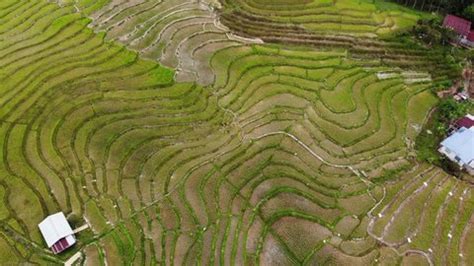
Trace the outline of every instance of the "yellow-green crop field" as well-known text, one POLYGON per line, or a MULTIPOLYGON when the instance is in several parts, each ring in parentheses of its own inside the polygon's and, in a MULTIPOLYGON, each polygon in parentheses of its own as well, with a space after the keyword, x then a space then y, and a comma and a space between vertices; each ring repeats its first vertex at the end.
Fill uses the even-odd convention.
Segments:
POLYGON ((387 39, 410 27, 421 17, 431 16, 391 4, 362 0, 107 0, 0 0, 0 198, 0 265, 32 264, 47 265, 61 264, 77 253, 81 254, 75 265, 446 265, 469 265, 474 259, 474 194, 471 186, 430 165, 415 161, 413 143, 437 99, 429 90, 434 83, 452 78, 451 66, 437 52, 387 39), (37 225, 47 215, 63 211, 74 228, 86 223, 91 227, 77 234, 78 244, 56 256, 46 246, 37 225), (393 179, 382 178, 390 173, 396 173, 393 179))

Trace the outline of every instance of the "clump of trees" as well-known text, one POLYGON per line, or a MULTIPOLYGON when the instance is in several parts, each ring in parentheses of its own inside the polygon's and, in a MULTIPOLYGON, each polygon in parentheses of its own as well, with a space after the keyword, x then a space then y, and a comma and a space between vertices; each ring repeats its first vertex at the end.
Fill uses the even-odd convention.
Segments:
POLYGON ((446 99, 440 102, 439 107, 438 105, 439 120, 441 123, 448 124, 456 119, 457 119, 466 115, 472 104, 470 101, 460 102, 456 102, 454 99, 450 98, 451 99, 446 99))
POLYGON ((469 20, 474 22, 474 4, 472 4, 470 5, 463 10, 462 15, 464 17, 469 20))
POLYGON ((420 19, 414 27, 413 26, 412 33, 413 35, 424 43, 430 46, 437 45, 446 45, 450 43, 448 42, 454 41, 457 37, 456 33, 451 29, 443 27, 441 21, 437 18, 433 18, 431 19, 420 19))
POLYGON ((71 213, 67 218, 68 221, 72 228, 75 228, 83 224, 84 222, 85 221, 81 217, 74 213, 71 213))
POLYGON ((395 2, 402 5, 413 8, 425 11, 432 12, 437 12, 454 14, 460 16, 462 16, 468 19, 474 20, 474 5, 471 0, 392 0, 395 2))

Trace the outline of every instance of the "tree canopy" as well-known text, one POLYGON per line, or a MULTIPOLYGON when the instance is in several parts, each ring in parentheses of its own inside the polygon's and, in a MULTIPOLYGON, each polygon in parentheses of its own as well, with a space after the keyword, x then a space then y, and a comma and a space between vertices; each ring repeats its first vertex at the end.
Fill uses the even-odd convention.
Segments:
POLYGON ((425 11, 432 12, 437 12, 448 13, 457 15, 462 16, 473 21, 474 19, 474 4, 472 4, 472 0, 393 0, 393 1, 403 5, 425 11))

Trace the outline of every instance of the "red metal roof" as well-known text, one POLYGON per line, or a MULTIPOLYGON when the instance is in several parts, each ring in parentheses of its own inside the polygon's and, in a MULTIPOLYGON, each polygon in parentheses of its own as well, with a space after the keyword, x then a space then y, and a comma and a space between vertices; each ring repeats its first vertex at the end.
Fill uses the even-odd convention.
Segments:
POLYGON ((54 254, 56 254, 60 253, 71 246, 71 245, 67 240, 66 238, 61 238, 63 239, 58 240, 51 248, 54 254))
POLYGON ((473 120, 466 116, 460 119, 455 122, 456 126, 460 128, 463 127, 468 128, 468 129, 474 126, 474 120, 473 120))
POLYGON ((465 36, 469 35, 471 28, 471 22, 465 19, 452 15, 447 15, 444 20, 443 22, 443 26, 448 28, 452 28, 454 31, 463 36, 465 36))
POLYGON ((468 36, 467 39, 472 42, 474 42, 474 30, 471 30, 471 31, 468 36))

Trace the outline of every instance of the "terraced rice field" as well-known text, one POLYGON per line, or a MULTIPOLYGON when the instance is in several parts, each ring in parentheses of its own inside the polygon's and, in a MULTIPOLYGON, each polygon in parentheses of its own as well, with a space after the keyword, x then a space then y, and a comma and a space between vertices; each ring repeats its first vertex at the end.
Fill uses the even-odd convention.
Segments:
POLYGON ((240 0, 234 1, 228 0, 224 0, 224 5, 229 5, 234 13, 243 15, 242 17, 258 19, 267 19, 277 25, 291 24, 300 25, 305 29, 313 32, 328 33, 336 33, 339 35, 362 36, 367 37, 376 37, 392 33, 411 26, 424 14, 418 14, 413 11, 394 6, 390 9, 382 6, 391 4, 387 3, 376 3, 373 1, 364 0, 360 1, 340 0, 336 1, 328 0, 315 1, 309 0, 303 0, 289 1, 283 0, 279 1, 259 0, 240 0))
MULTIPOLYGON (((349 1, 208 1, 86 1, 2 0, 0 4, 0 141, 2 149, 0 171, 0 264, 30 263, 45 264, 62 263, 77 252, 81 252, 80 265, 159 264, 280 264, 398 264, 402 263, 467 264, 472 260, 473 203, 472 188, 430 166, 417 164, 413 158, 413 141, 437 99, 429 92, 432 80, 448 78, 428 59, 429 51, 410 51, 391 60, 355 56, 354 51, 344 45, 327 46, 316 43, 286 43, 240 32, 228 15, 235 15, 228 5, 234 5, 251 14, 265 15, 274 8, 273 24, 287 26, 284 19, 304 5, 311 14, 322 13, 339 18, 354 11, 354 19, 370 25, 364 33, 352 31, 345 21, 327 22, 354 36, 352 42, 361 47, 367 42, 391 46, 377 37, 415 22, 416 14, 400 14, 396 11, 378 11, 372 4, 349 5, 349 1), (46 248, 37 226, 44 217, 57 211, 83 218, 92 228, 78 234, 79 243, 59 256, 55 256, 46 248), (389 170, 400 171, 400 176, 388 182, 381 178, 389 170), (387 17, 382 24, 377 16, 387 17)), ((294 20, 316 36, 323 36, 313 21, 317 16, 297 13, 294 20)))
POLYGON ((457 73, 455 64, 446 60, 447 56, 437 51, 405 43, 393 37, 399 31, 411 27, 420 18, 428 16, 424 14, 420 14, 383 1, 350 0, 304 1, 274 1, 270 4, 264 0, 244 0, 230 1, 222 0, 224 7, 220 12, 220 21, 227 27, 241 36, 260 39, 266 42, 317 47, 341 47, 347 49, 353 59, 376 60, 391 66, 427 71, 434 74, 436 82, 452 78, 453 73, 457 73))
POLYGON ((472 212, 474 205, 474 194, 471 186, 452 178, 438 169, 423 167, 395 182, 386 186, 386 193, 387 197, 378 208, 374 210, 374 215, 369 224, 369 233, 387 245, 396 248, 400 253, 410 255, 425 256, 427 260, 436 265, 469 265, 472 259, 472 246, 470 242, 472 238, 472 212))
POLYGON ((131 49, 138 51, 143 57, 157 60, 166 66, 176 68, 176 80, 182 82, 195 81, 202 85, 211 85, 215 76, 209 66, 209 60, 214 52, 227 47, 239 45, 251 41, 233 35, 228 29, 219 22, 217 15, 213 10, 214 6, 212 1, 177 0, 173 1, 141 1, 111 1, 107 6, 93 14, 93 25, 96 30, 107 32, 107 38, 123 42, 131 49))

